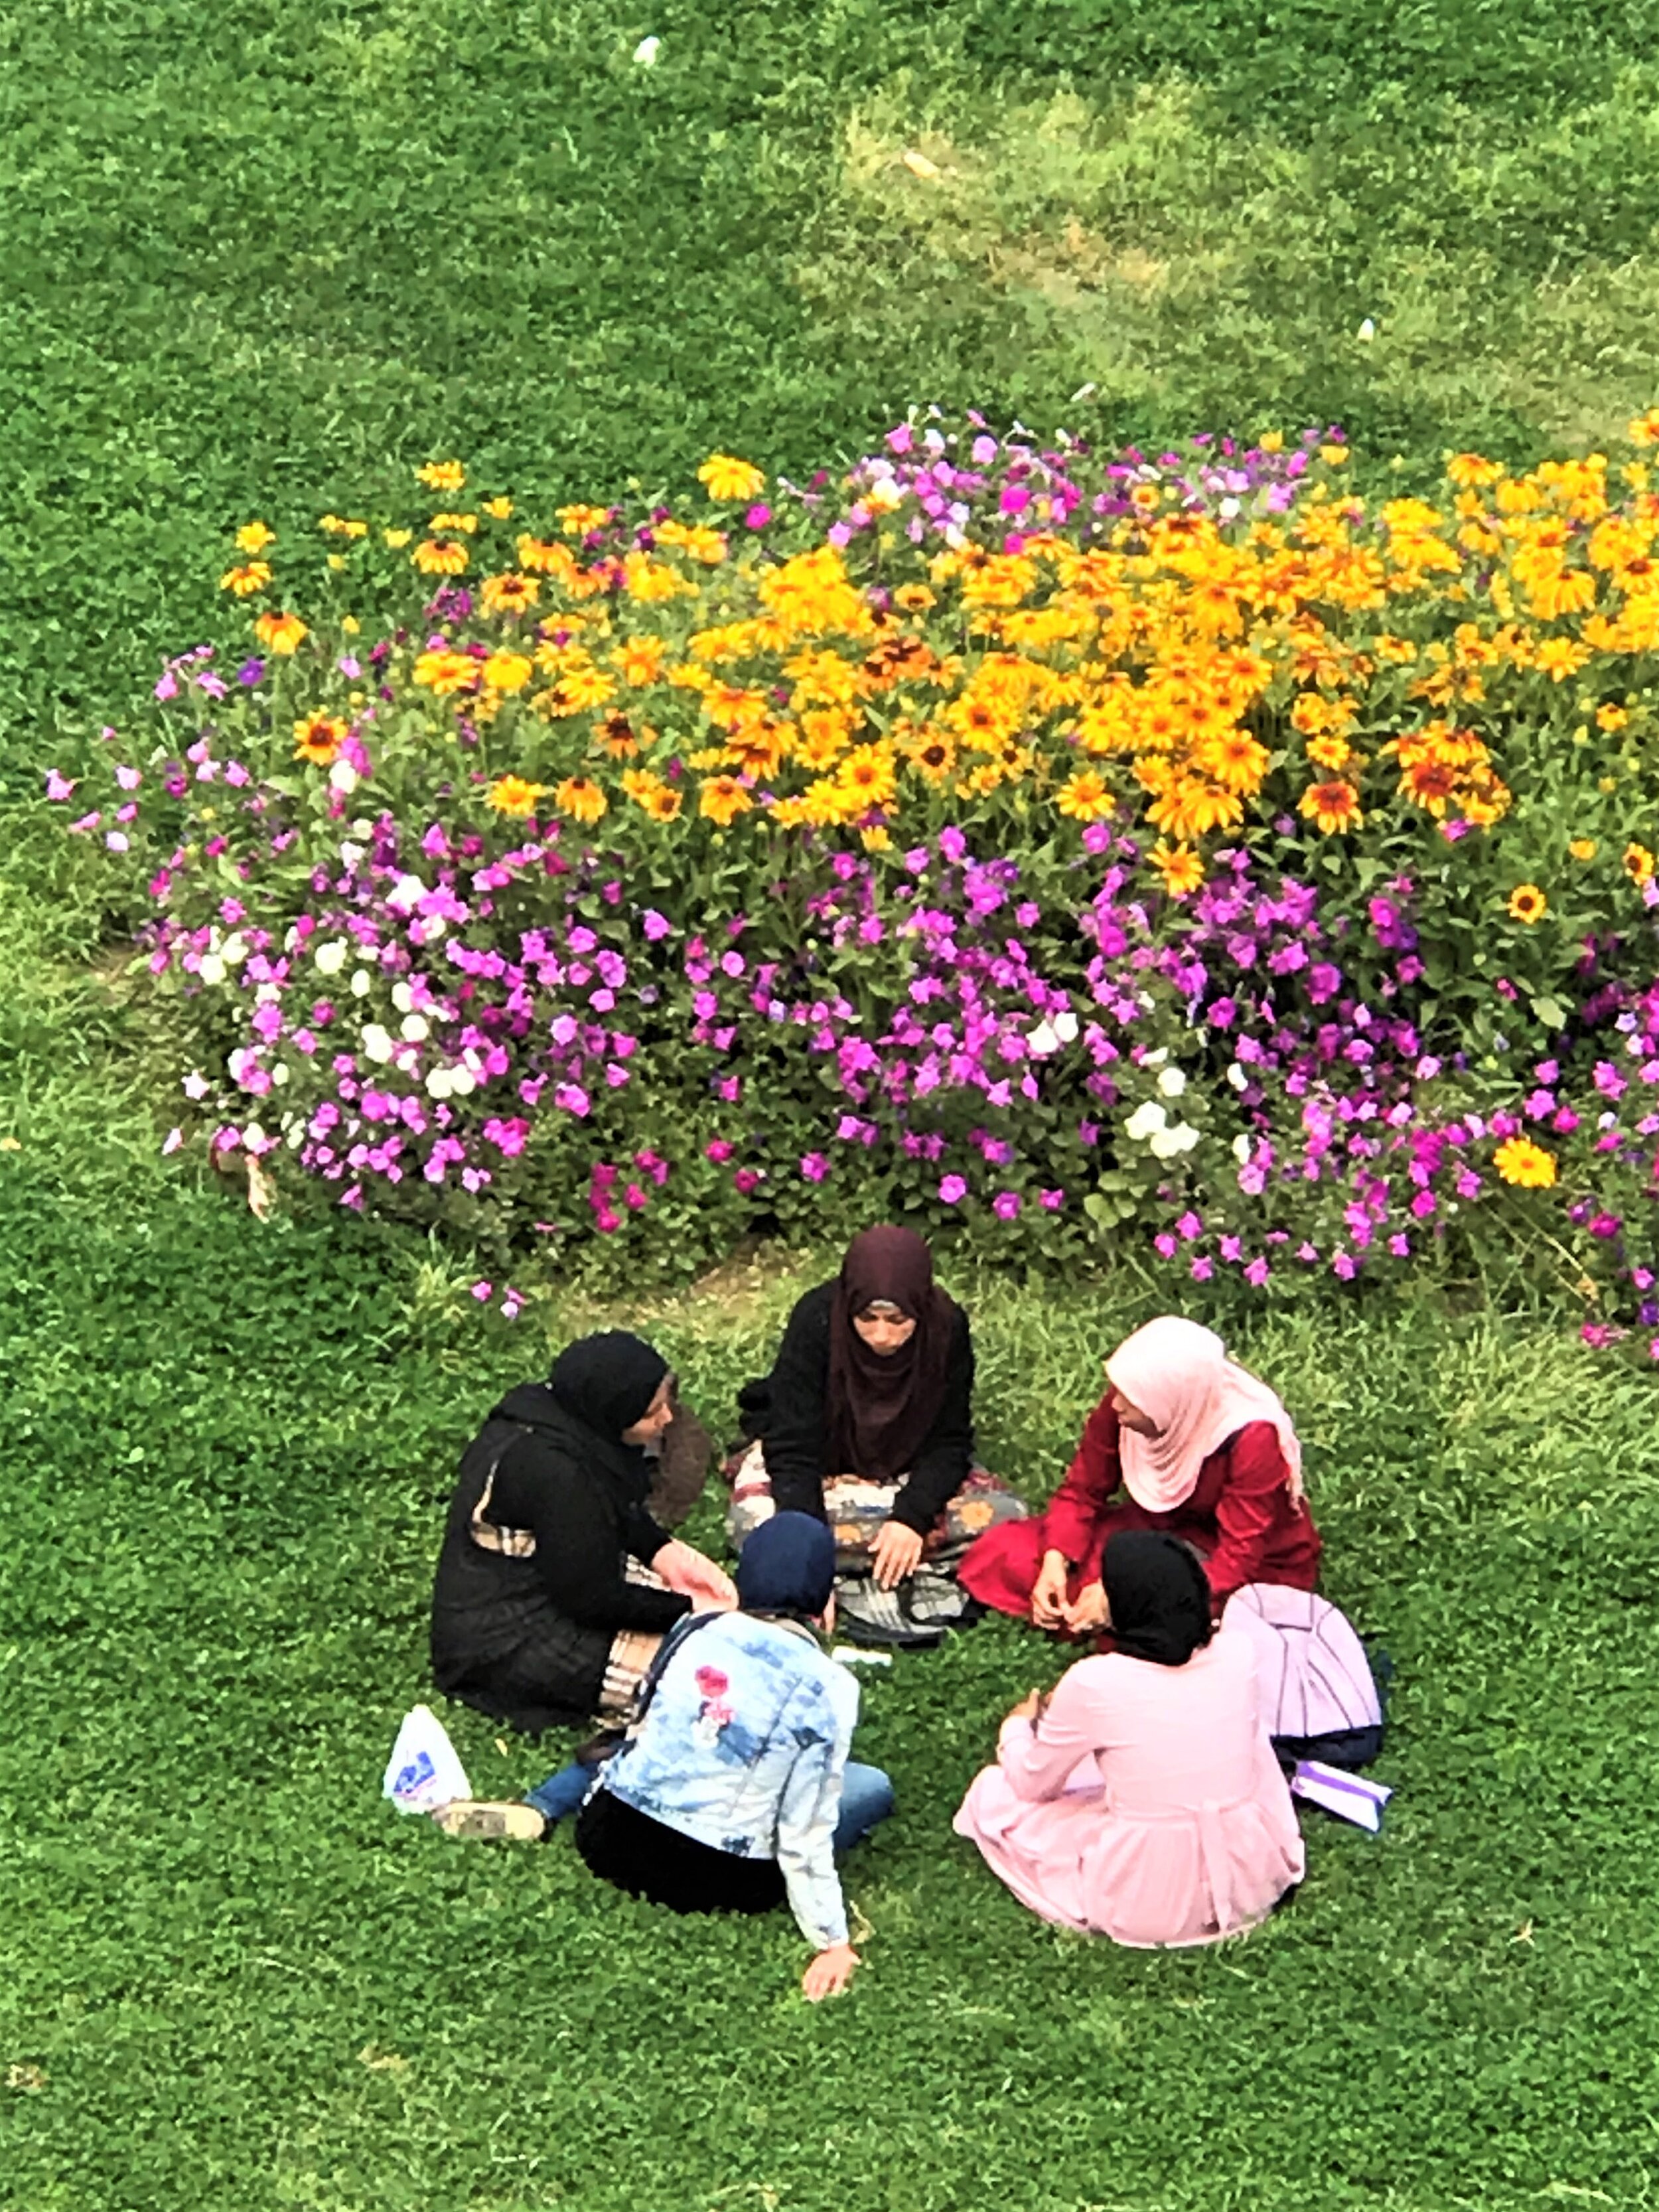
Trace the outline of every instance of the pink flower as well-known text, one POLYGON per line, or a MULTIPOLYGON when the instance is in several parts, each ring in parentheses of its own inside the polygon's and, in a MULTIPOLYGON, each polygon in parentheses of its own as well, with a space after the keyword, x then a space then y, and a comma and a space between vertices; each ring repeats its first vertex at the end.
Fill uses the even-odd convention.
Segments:
POLYGON ((123 765, 116 767, 115 773, 116 781, 122 790, 130 792, 137 789, 142 782, 142 774, 137 768, 123 765))
POLYGON ((616 1232, 622 1225, 621 1218, 612 1212, 606 1210, 597 1214, 595 1225, 599 1232, 609 1235, 616 1232))
POLYGON ((665 916, 654 909, 647 908, 641 915, 641 927, 643 933, 648 941, 659 941, 672 933, 672 925, 665 916))
POLYGON ((830 1173, 830 1164, 827 1157, 820 1152, 813 1152, 801 1157, 799 1170, 805 1179, 814 1183, 821 1183, 830 1173))
POLYGON ((941 1202, 952 1206, 958 1204, 967 1195, 969 1187, 965 1179, 958 1174, 951 1174, 945 1176, 939 1183, 938 1195, 941 1202))
POLYGON ((170 1155, 179 1148, 184 1141, 182 1130, 176 1126, 170 1130, 161 1148, 163 1156, 170 1155))
POLYGON ((46 780, 46 797, 50 801, 59 802, 69 799, 77 787, 76 780, 66 778, 55 768, 48 771, 46 780))
POLYGON ((1259 1255, 1251 1261, 1243 1271, 1245 1280, 1254 1287, 1258 1288, 1264 1286, 1269 1279, 1270 1268, 1265 1256, 1259 1255))
POLYGON ((1044 1188, 1038 1191, 1038 1203, 1043 1209, 1053 1212, 1063 1209, 1066 1203, 1066 1194, 1063 1188, 1044 1188))
POLYGON ((992 1210, 1000 1219, 1011 1222, 1017 1219, 1022 1209, 1022 1200, 1018 1194, 1010 1191, 1004 1191, 997 1194, 992 1201, 992 1210))
POLYGON ((759 1171, 748 1168, 737 1170, 733 1178, 734 1186, 740 1195, 748 1196, 757 1188, 763 1178, 759 1171))
POLYGON ((1206 1282, 1212 1279, 1213 1273, 1213 1263, 1208 1257, 1200 1256, 1194 1259, 1189 1271, 1192 1279, 1200 1282, 1206 1282))
POLYGON ((753 531, 763 530, 772 519, 772 509, 763 502, 757 502, 748 508, 744 516, 745 526, 753 531))
POLYGON ((705 1157, 715 1164, 723 1164, 732 1158, 735 1148, 732 1143, 726 1140, 717 1139, 710 1141, 705 1148, 705 1157))
POLYGON ((493 1295, 493 1285, 487 1279, 481 1279, 471 1285, 471 1294, 475 1299, 481 1303, 487 1303, 493 1295))
POLYGON ((1174 1258, 1177 1249, 1177 1243, 1174 1236, 1166 1231, 1158 1234, 1154 1239, 1154 1246, 1161 1256, 1167 1260, 1174 1258))

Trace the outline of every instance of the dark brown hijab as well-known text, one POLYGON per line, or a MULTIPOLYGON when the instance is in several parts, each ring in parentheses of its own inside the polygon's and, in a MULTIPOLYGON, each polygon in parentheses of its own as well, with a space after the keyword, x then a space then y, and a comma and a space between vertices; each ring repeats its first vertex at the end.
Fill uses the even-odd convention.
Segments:
POLYGON ((884 1225, 860 1233, 848 1247, 831 1301, 828 1414, 832 1469, 885 1481, 896 1480, 912 1471, 944 1404, 957 1310, 953 1301, 934 1284, 930 1249, 920 1233, 884 1225), (866 1345, 854 1325, 854 1318, 873 1303, 889 1303, 917 1323, 908 1342, 896 1352, 882 1356, 866 1345))

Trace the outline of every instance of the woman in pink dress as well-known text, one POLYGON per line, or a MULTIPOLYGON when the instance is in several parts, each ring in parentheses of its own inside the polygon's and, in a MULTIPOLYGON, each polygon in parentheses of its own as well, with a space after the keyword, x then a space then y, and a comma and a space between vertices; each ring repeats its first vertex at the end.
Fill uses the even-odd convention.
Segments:
POLYGON ((1254 1647, 1243 1634, 1212 1632, 1209 1588, 1198 1558, 1179 1540, 1153 1532, 1125 1531, 1107 1544, 1103 1569, 1116 1649, 1076 1662, 1048 1698, 1035 1692, 1003 1723, 997 1763, 976 1777, 953 1823, 1020 1901, 1048 1921, 1136 1947, 1190 1946, 1215 1941, 1255 1925, 1304 1875, 1304 1848, 1287 1784, 1273 1751, 1259 1702, 1254 1647))
POLYGON ((959 1569, 959 1581, 972 1597, 997 1610, 1031 1618, 1038 1627, 1074 1636, 1093 1635, 1110 1624, 1100 1575, 1103 1550, 1115 1532, 1139 1528, 1181 1537, 1202 1554, 1216 1617, 1231 1593, 1249 1583, 1268 1583, 1312 1589, 1317 1579, 1322 1543, 1303 1496, 1301 1449, 1291 1416, 1271 1388, 1228 1358, 1220 1338, 1197 1322, 1168 1316, 1148 1322, 1126 1340, 1106 1363, 1109 1389, 1091 1417, 1068 1473, 1043 1514, 988 1530, 968 1552, 959 1569))

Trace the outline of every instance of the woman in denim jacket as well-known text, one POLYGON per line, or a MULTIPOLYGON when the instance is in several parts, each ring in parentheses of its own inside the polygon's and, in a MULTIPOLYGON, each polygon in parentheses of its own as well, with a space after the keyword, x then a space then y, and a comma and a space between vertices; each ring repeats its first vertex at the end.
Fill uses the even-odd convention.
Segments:
POLYGON ((580 1802, 575 1844, 592 1870, 623 1888, 679 1911, 765 1912, 787 1900, 814 1954, 802 1978, 805 1996, 815 2000, 845 1989, 857 1965, 835 1859, 892 1810, 892 1789, 884 1772, 848 1760, 860 1700, 857 1682, 827 1656, 817 1632, 833 1631, 835 1542, 827 1526, 809 1516, 786 1511, 756 1529, 736 1573, 739 1610, 688 1618, 668 1638, 647 1683, 641 1715, 623 1747, 597 1770, 576 1765, 552 1778, 520 1807, 459 1807, 444 1825, 462 1836, 542 1834, 580 1802))

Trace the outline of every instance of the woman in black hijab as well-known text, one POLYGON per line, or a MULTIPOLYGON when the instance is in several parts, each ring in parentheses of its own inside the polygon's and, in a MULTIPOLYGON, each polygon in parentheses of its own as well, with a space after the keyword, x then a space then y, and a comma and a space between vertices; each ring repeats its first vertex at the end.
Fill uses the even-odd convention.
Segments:
MULTIPOLYGON (((968 1315, 934 1283, 930 1248, 915 1230, 883 1225, 854 1238, 837 1277, 811 1290, 794 1306, 769 1378, 749 1387, 739 1401, 750 1445, 732 1472, 734 1498, 727 1527, 738 1548, 771 1511, 804 1511, 834 1526, 842 1575, 867 1575, 878 1592, 890 1593, 917 1575, 927 1547, 931 1567, 998 1520, 1021 1515, 1024 1509, 995 1478, 975 1471, 971 1397, 975 1364, 968 1315)), ((844 1588, 842 1603, 848 1633, 858 1633, 859 1604, 844 1588)), ((958 1613, 963 1601, 953 1583, 935 1620, 958 1613)), ((939 1629, 904 1629, 895 1617, 892 1640, 916 1640, 939 1629)))
POLYGON ((496 1407, 463 1459, 437 1568, 431 1626, 432 1670, 440 1690, 533 1735, 551 1724, 624 1711, 665 1632, 686 1612, 732 1605, 736 1595, 721 1569, 661 1529, 646 1509, 651 1472, 643 1447, 663 1432, 672 1417, 672 1378, 662 1356, 636 1336, 613 1331, 582 1339, 559 1355, 545 1383, 519 1386, 496 1407))

